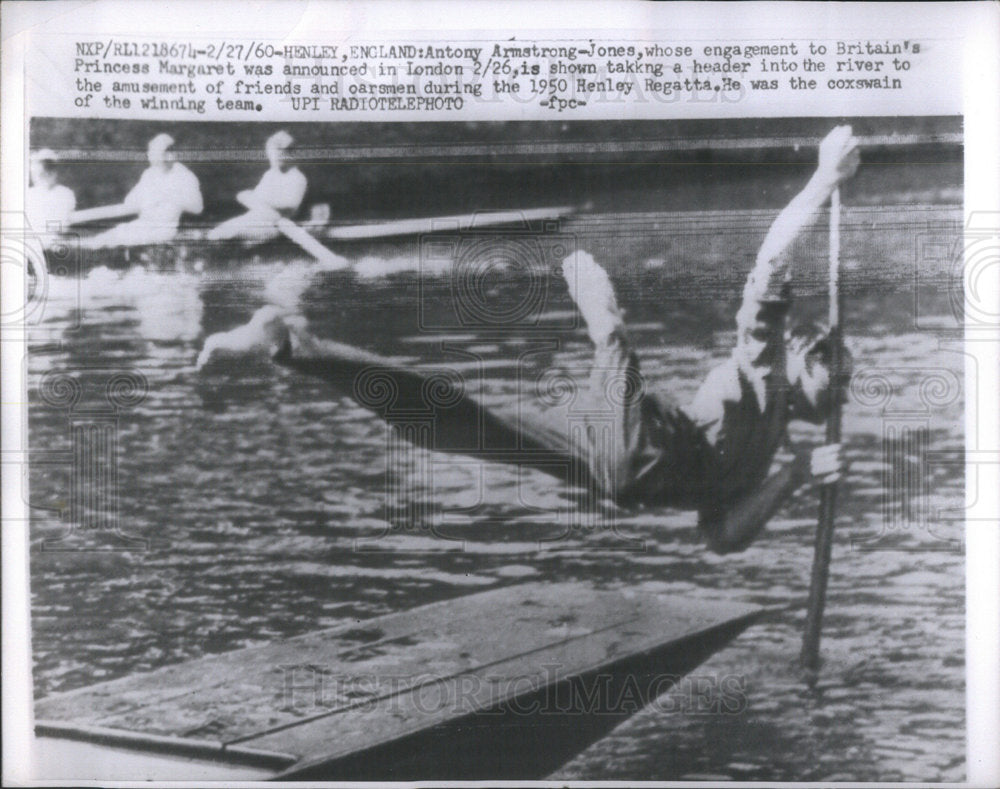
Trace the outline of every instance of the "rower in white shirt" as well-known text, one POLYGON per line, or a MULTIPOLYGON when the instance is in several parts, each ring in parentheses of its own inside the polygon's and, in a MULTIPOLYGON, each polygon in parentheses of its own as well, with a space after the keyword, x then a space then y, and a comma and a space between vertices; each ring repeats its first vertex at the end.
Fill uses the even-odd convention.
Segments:
POLYGON ((308 181, 303 173, 288 160, 288 150, 294 141, 290 134, 282 130, 277 132, 267 140, 265 148, 270 167, 254 189, 241 191, 236 198, 249 209, 245 214, 232 218, 208 232, 209 240, 230 240, 237 239, 249 244, 261 243, 276 238, 280 233, 275 221, 283 217, 288 219, 297 212, 305 196, 308 181))
POLYGON ((60 232, 67 230, 71 214, 75 210, 76 200, 74 192, 66 186, 58 183, 58 173, 54 166, 58 156, 50 149, 42 149, 32 154, 29 167, 31 184, 25 195, 25 211, 30 229, 40 239, 43 246, 48 249, 60 232))
POLYGON ((183 213, 200 214, 204 207, 198 179, 189 169, 179 162, 171 148, 175 140, 168 134, 159 134, 149 142, 147 152, 150 165, 143 173, 138 183, 125 198, 124 205, 139 215, 135 220, 117 226, 88 240, 86 246, 92 247, 128 246, 166 243, 172 240, 176 234, 183 213))

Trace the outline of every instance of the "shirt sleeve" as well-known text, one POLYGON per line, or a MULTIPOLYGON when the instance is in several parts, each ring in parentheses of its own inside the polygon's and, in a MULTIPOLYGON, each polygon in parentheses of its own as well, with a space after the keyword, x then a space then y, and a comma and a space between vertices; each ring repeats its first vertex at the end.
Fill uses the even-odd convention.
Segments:
POLYGON ((775 344, 784 344, 785 320, 791 303, 790 276, 790 265, 786 254, 776 259, 759 261, 751 272, 745 285, 741 305, 736 316, 736 345, 734 349, 734 357, 740 370, 752 380, 756 379, 767 373, 774 358, 775 344))
MULTIPOLYGON (((711 444, 721 427, 726 401, 734 402, 744 397, 740 381, 741 372, 756 390, 762 389, 761 377, 768 373, 775 356, 772 352, 776 343, 784 344, 785 319, 791 303, 787 261, 776 264, 771 260, 757 265, 750 275, 745 286, 741 305, 736 316, 736 343, 730 357, 713 369, 700 387, 687 410, 694 422, 704 429, 711 444)), ((763 403, 763 391, 758 391, 758 396, 763 403)))
POLYGON ((738 400, 742 395, 735 358, 731 357, 713 369, 707 376, 695 395, 690 406, 686 409, 693 422, 704 431, 709 443, 714 445, 725 415, 725 402, 738 400))

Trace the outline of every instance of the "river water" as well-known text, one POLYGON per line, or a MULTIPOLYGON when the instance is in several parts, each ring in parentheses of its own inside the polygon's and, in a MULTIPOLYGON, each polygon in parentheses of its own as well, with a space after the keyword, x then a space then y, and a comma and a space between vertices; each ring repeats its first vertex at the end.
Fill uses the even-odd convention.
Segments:
MULTIPOLYGON (((963 361, 947 282, 913 263, 921 234, 953 232, 957 210, 913 208, 846 213, 844 238, 845 319, 856 372, 844 418, 846 456, 851 465, 841 492, 823 641, 824 666, 818 688, 808 691, 796 671, 818 498, 809 488, 792 497, 752 547, 740 554, 715 557, 698 542, 693 513, 667 509, 615 510, 588 528, 571 529, 580 497, 541 474, 438 456, 394 442, 384 424, 322 384, 258 360, 225 361, 197 371, 194 362, 207 334, 236 327, 267 301, 296 306, 317 333, 414 363, 457 371, 474 394, 501 404, 554 371, 582 377, 591 352, 562 284, 546 261, 574 247, 589 250, 613 275, 649 385, 685 400, 732 345, 736 297, 771 213, 597 216, 573 220, 554 237, 482 236, 472 247, 401 244, 346 251, 353 268, 332 273, 302 260, 174 272, 93 270, 81 277, 47 280, 44 317, 29 350, 32 534, 33 679, 38 696, 522 581, 588 581, 598 586, 651 588, 679 596, 772 606, 775 610, 663 698, 559 770, 564 779, 962 780, 965 773, 964 696, 963 361), (73 503, 73 430, 102 424, 110 440, 93 473, 116 473, 118 495, 73 503), (722 687, 740 688, 738 710, 712 703, 722 687), (118 412, 107 415, 111 380, 118 412)), ((823 315, 823 223, 800 247, 798 315, 823 315)), ((792 441, 819 442, 821 428, 793 423, 792 441)))

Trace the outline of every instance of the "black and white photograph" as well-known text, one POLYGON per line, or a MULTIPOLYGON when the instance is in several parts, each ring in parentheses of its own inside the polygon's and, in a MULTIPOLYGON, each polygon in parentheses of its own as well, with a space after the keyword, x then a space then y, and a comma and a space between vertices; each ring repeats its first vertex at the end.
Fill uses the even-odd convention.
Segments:
POLYGON ((795 119, 698 123, 463 124, 287 126, 38 119, 32 121, 32 207, 73 230, 45 237, 48 344, 29 349, 29 427, 53 458, 87 456, 86 475, 57 461, 32 464, 32 582, 37 730, 59 764, 128 742, 172 776, 335 779, 500 778, 945 780, 963 777, 963 619, 961 510, 963 433, 962 354, 938 344, 959 323, 951 256, 933 254, 961 222, 961 118, 795 119), (798 667, 817 516, 839 525, 822 662, 798 667), (839 325, 830 327, 830 243, 837 245, 839 325))
MULTIPOLYGON (((992 332, 997 317, 979 274, 996 268, 997 214, 967 205, 968 125, 963 114, 811 113, 731 117, 360 120, 192 119, 190 111, 108 118, 99 113, 25 116, 23 206, 14 265, 5 247, 4 278, 23 286, 24 307, 3 329, 22 346, 24 448, 3 458, 23 486, 29 719, 31 783, 541 781, 545 782, 969 783, 969 504, 992 482, 969 476, 968 462, 994 463, 974 423, 993 401, 969 352, 970 327, 992 332)), ((76 43, 77 103, 109 88, 104 60, 76 43)), ((133 89, 115 81, 114 102, 133 89)))

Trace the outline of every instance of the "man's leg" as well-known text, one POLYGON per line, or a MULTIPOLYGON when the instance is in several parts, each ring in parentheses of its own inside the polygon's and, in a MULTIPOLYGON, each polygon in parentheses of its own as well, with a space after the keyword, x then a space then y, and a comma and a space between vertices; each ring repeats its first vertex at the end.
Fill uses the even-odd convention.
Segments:
POLYGON ((581 477, 576 467, 585 466, 582 459, 557 440, 554 430, 545 430, 519 412, 507 415, 487 407, 467 394, 462 377, 446 368, 421 370, 406 367, 388 358, 349 345, 316 338, 307 331, 304 318, 284 315, 277 307, 267 306, 258 311, 247 325, 208 338, 198 360, 199 368, 217 357, 238 358, 254 352, 269 352, 276 363, 324 381, 391 424, 400 426, 417 422, 430 425, 430 431, 407 431, 418 445, 437 451, 461 454, 485 460, 531 467, 561 478, 575 479, 581 477))
POLYGON ((467 394, 463 378, 446 368, 422 370, 405 367, 385 357, 344 344, 319 339, 293 327, 289 337, 272 357, 276 363, 328 382, 340 391, 391 424, 403 424, 413 420, 431 423, 430 432, 417 432, 415 440, 420 445, 435 451, 460 454, 489 461, 531 467, 561 478, 576 479, 581 476, 578 466, 587 469, 581 458, 524 412, 509 414, 489 408, 467 394))
POLYGON ((573 408, 580 416, 579 420, 571 415, 568 422, 573 444, 585 447, 591 472, 606 495, 616 500, 626 499, 649 444, 650 426, 653 415, 645 400, 645 386, 636 354, 630 347, 623 317, 607 274, 588 253, 578 252, 564 261, 563 271, 570 293, 580 311, 596 350, 585 394, 573 408))

